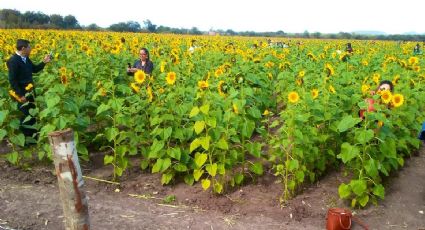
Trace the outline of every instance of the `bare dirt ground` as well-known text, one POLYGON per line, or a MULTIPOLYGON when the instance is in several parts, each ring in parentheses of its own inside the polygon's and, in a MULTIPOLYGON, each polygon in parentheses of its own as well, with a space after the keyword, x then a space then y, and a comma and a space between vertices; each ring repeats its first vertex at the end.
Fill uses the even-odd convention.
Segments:
MULTIPOLYGON (((340 207, 349 208, 349 204, 339 199, 337 189, 339 184, 347 179, 339 172, 332 172, 314 184, 309 185, 285 206, 281 207, 278 200, 282 190, 281 184, 275 183, 276 178, 269 173, 251 183, 238 188, 222 196, 213 195, 209 192, 204 192, 199 184, 190 187, 180 182, 170 186, 161 186, 159 175, 153 175, 134 167, 125 174, 120 185, 109 184, 86 178, 84 188, 89 198, 89 208, 91 229, 264 229, 325 229, 327 210, 332 207, 340 207), (176 200, 171 203, 165 203, 162 198, 175 194, 176 200)), ((9 165, 4 160, 0 160, 0 230, 9 229, 64 229, 62 208, 60 203, 56 177, 53 164, 33 165, 31 170, 27 171, 9 165)), ((425 147, 422 147, 418 154, 406 159, 404 168, 387 179, 385 200, 379 202, 377 206, 371 205, 362 210, 353 210, 358 218, 368 225, 370 229, 425 229, 425 147)), ((90 165, 82 162, 83 174, 90 177, 110 179, 112 169, 92 161, 90 165)), ((351 229, 362 229, 360 225, 354 223, 351 229)))

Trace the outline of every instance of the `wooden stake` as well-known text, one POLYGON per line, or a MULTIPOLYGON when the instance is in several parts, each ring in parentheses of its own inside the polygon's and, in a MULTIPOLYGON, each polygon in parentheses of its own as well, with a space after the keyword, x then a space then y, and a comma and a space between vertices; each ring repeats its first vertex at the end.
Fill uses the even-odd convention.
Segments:
POLYGON ((56 173, 58 180, 59 190, 65 218, 65 230, 87 230, 90 228, 89 221, 88 204, 85 193, 82 187, 84 183, 76 149, 74 142, 74 135, 72 129, 66 129, 66 130, 49 133, 49 140, 52 150, 56 173))

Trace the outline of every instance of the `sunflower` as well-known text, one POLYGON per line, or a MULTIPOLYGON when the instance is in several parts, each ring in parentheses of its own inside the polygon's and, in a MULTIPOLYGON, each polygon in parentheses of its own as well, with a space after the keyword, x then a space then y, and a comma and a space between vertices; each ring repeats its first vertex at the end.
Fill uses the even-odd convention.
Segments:
POLYGON ((373 80, 377 85, 379 83, 380 79, 380 74, 378 73, 374 73, 373 76, 373 80))
POLYGON ((363 84, 361 88, 362 93, 365 94, 369 91, 370 87, 369 85, 363 84))
MULTIPOLYGON (((92 49, 90 49, 85 53, 89 56, 93 56, 94 53, 92 49)), ((56 54, 55 57, 56 59, 58 56, 58 54, 56 54)))
POLYGON ((345 52, 339 55, 341 56, 339 57, 340 61, 346 62, 348 58, 348 53, 345 52))
POLYGON ((408 59, 408 63, 411 65, 415 65, 419 63, 419 59, 416 57, 411 57, 408 59))
POLYGON ((66 66, 65 68, 64 66, 60 68, 59 71, 61 74, 66 74, 67 71, 66 66))
POLYGON ((399 65, 404 68, 407 67, 407 63, 403 60, 401 60, 400 62, 399 60, 399 65))
POLYGON ((314 54, 310 52, 307 54, 307 57, 313 60, 314 62, 316 59, 316 58, 314 54))
POLYGON ((169 72, 166 77, 167 84, 172 85, 174 85, 176 80, 176 73, 174 72, 169 72))
POLYGON ((218 68, 215 72, 215 77, 218 77, 223 74, 223 72, 222 68, 218 68))
POLYGON ((364 66, 368 66, 369 64, 367 60, 362 60, 361 64, 364 66))
POLYGON ((404 96, 400 94, 394 94, 392 98, 392 104, 394 107, 398 107, 402 105, 404 102, 404 96))
POLYGON ((288 94, 288 99, 290 103, 295 103, 299 101, 299 96, 297 92, 293 91, 288 94))
POLYGON ((267 73, 269 79, 272 80, 273 78, 273 74, 269 72, 270 73, 267 73))
POLYGON ((63 73, 60 77, 61 83, 65 85, 68 84, 68 79, 66 75, 64 74, 63 73))
POLYGON ((153 98, 152 88, 149 86, 147 88, 147 92, 149 100, 149 102, 152 102, 153 98))
POLYGON ((385 90, 380 93, 382 101, 386 104, 388 104, 390 101, 391 103, 392 95, 391 91, 387 90, 385 90))
POLYGON ((220 80, 217 88, 218 88, 219 95, 224 97, 226 95, 227 91, 227 86, 224 84, 225 82, 221 80, 221 82, 220 80))
POLYGON ((233 103, 232 107, 234 112, 234 113, 238 114, 238 109, 237 105, 233 103))
POLYGON ((171 59, 173 64, 179 64, 180 63, 180 59, 178 55, 172 54, 171 55, 171 59))
POLYGON ((399 79, 400 79, 400 75, 396 75, 393 79, 392 81, 393 85, 396 85, 397 84, 399 79))
POLYGON ((263 65, 267 68, 272 68, 274 65, 274 63, 270 61, 269 61, 263 65))
POLYGON ((70 51, 73 49, 73 45, 69 43, 70 44, 67 44, 66 48, 69 52, 70 51))
POLYGON ((209 87, 208 81, 198 81, 198 87, 203 90, 209 87))
POLYGON ((130 85, 134 92, 138 93, 140 91, 140 87, 138 86, 137 85, 137 84, 133 82, 133 83, 130 84, 130 85))
POLYGON ((303 83, 304 82, 302 78, 300 78, 296 80, 296 84, 299 86, 301 86, 303 83))
POLYGON ((264 116, 268 116, 270 113, 270 111, 266 109, 263 113, 264 116))
POLYGON ((26 91, 30 91, 33 87, 33 84, 31 83, 29 83, 25 88, 26 91))
POLYGON ((14 90, 9 90, 9 95, 13 97, 13 98, 19 102, 22 102, 21 98, 18 96, 14 90))
POLYGON ((162 74, 165 70, 166 62, 162 61, 160 65, 160 71, 162 74))
POLYGON ((223 72, 227 72, 231 67, 232 66, 229 62, 225 62, 221 67, 223 71, 223 72))
POLYGON ((313 99, 316 99, 319 95, 319 90, 317 89, 313 89, 311 92, 313 99))
POLYGON ((261 59, 259 58, 254 58, 253 61, 255 63, 260 63, 261 61, 261 59))
POLYGON ((105 88, 101 87, 103 88, 100 88, 100 95, 102 96, 106 96, 107 94, 107 90, 106 92, 105 88))
POLYGON ((87 52, 89 49, 89 47, 85 44, 84 43, 81 47, 81 49, 82 51, 87 52))
POLYGON ((305 72, 306 71, 303 70, 299 71, 298 76, 302 78, 303 77, 305 76, 305 72))
POLYGON ((178 49, 174 48, 171 50, 171 54, 176 55, 180 54, 179 53, 178 49))
POLYGON ((327 73, 328 76, 334 75, 334 71, 335 73, 334 69, 330 63, 326 63, 325 65, 325 69, 327 73))
POLYGON ((396 60, 397 59, 393 56, 389 56, 388 58, 387 56, 386 62, 395 62, 396 60))
POLYGON ((335 93, 336 91, 332 85, 329 86, 329 90, 331 93, 335 93))
POLYGON ((137 83, 142 84, 144 82, 146 78, 146 74, 141 70, 137 70, 134 75, 134 79, 137 83))
POLYGON ((289 68, 291 64, 290 62, 284 62, 279 64, 279 69, 282 70, 289 68))
POLYGON ((420 72, 420 66, 414 66, 412 67, 414 71, 419 72, 420 72))
POLYGON ((118 54, 120 51, 120 46, 113 46, 110 52, 113 54, 118 54))

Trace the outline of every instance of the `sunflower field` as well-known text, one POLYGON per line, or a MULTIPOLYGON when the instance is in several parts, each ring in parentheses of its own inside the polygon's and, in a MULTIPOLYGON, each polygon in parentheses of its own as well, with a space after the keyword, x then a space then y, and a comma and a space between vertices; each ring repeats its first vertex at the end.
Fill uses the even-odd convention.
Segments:
POLYGON ((424 116, 425 63, 422 57, 413 55, 414 43, 374 41, 351 41, 355 52, 345 54, 345 40, 303 40, 275 39, 290 45, 284 48, 268 44, 266 38, 169 35, 130 33, 22 30, 0 30, 0 138, 10 146, 11 152, 5 156, 10 163, 19 165, 26 159, 36 157, 43 162, 52 158, 47 133, 72 127, 80 159, 88 161, 92 151, 105 151, 104 164, 113 166, 113 179, 117 179, 130 167, 140 167, 153 173, 161 173, 161 184, 185 182, 219 194, 225 193, 228 188, 246 183, 266 173, 273 173, 282 185, 281 203, 287 201, 304 185, 315 181, 333 169, 342 169, 350 180, 337 188, 341 198, 349 200, 352 206, 363 207, 384 198, 385 192, 382 179, 404 166, 404 160, 420 147, 421 142, 417 138, 424 116), (52 50, 55 58, 34 79, 34 85, 27 86, 31 94, 36 92, 36 108, 29 112, 38 119, 35 128, 40 131, 34 148, 23 148, 26 138, 19 130, 19 112, 9 86, 6 62, 15 51, 15 42, 19 38, 30 40, 32 45, 31 61, 37 63, 52 50), (151 76, 137 71, 133 78, 126 74, 127 63, 134 63, 141 47, 146 47, 155 66, 151 76), (391 80, 394 85, 394 92, 385 91, 371 96, 370 91, 375 90, 381 80, 391 80), (375 98, 375 112, 365 112, 364 119, 359 118, 359 111, 367 108, 366 98, 375 98), (139 159, 140 165, 131 165, 133 157, 139 159))

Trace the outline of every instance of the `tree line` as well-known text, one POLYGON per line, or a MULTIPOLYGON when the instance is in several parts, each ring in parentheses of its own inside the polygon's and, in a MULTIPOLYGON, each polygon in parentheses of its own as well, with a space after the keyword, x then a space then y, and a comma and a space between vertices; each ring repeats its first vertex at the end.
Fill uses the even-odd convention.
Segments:
POLYGON ((11 9, 2 9, 0 12, 0 28, 8 29, 15 28, 19 28, 24 29, 28 28, 43 29, 82 29, 77 20, 73 15, 68 15, 64 17, 57 14, 47 15, 41 12, 35 12, 29 11, 22 13, 19 11, 11 9))
MULTIPOLYGON (((106 28, 103 28, 94 23, 87 26, 81 26, 75 16, 71 15, 64 16, 56 14, 48 15, 41 12, 36 12, 28 11, 24 13, 13 9, 0 9, 0 28, 5 29, 19 28, 20 29, 64 29, 98 31, 131 32, 169 33, 178 34, 188 34, 197 35, 206 34, 210 31, 200 31, 196 26, 190 29, 182 28, 174 28, 162 25, 158 26, 154 24, 148 19, 143 22, 143 26, 139 23, 135 21, 121 22, 113 24, 106 28)), ((416 34, 412 35, 368 35, 352 33, 342 32, 334 34, 325 34, 318 32, 310 33, 306 31, 302 33, 285 33, 284 31, 268 32, 263 32, 245 31, 237 32, 230 29, 226 30, 213 30, 220 35, 237 36, 281 37, 294 38, 340 39, 373 40, 390 40, 413 41, 425 41, 425 35, 420 35, 416 34)))

